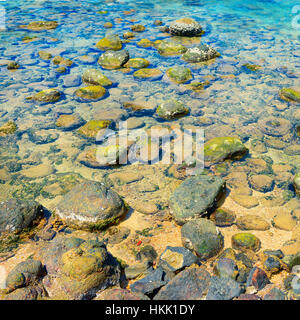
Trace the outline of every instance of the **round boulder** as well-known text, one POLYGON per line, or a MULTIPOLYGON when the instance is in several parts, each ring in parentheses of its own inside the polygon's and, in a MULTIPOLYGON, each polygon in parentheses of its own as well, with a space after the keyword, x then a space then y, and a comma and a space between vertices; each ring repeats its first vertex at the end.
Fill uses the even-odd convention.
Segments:
POLYGON ((66 194, 56 208, 56 214, 70 226, 80 229, 102 229, 113 223, 125 213, 125 209, 124 202, 117 193, 109 189, 100 182, 86 181, 76 186, 66 194))
POLYGON ((169 27, 169 30, 172 35, 181 36, 195 36, 203 34, 203 30, 201 26, 198 22, 191 18, 182 18, 172 22, 169 27))

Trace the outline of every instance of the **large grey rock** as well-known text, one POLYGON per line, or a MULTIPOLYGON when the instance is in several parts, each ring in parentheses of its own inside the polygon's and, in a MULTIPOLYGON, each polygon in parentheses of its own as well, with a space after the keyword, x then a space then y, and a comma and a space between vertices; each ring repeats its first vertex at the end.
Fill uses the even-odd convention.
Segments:
POLYGON ((209 300, 230 300, 239 296, 242 292, 240 284, 230 278, 226 278, 212 277, 208 292, 206 299, 209 300))
POLYGON ((66 194, 56 208, 56 214, 69 225, 76 228, 92 230, 95 229, 102 229, 111 224, 115 223, 117 219, 125 213, 125 208, 124 203, 118 194, 101 183, 92 181, 86 181, 76 186, 66 194))
POLYGON ((185 247, 189 249, 194 251, 202 259, 207 259, 212 257, 218 254, 224 245, 224 239, 222 234, 218 230, 212 221, 204 218, 201 218, 188 222, 183 226, 181 230, 182 242, 185 247))
POLYGON ((205 44, 202 44, 202 45, 195 47, 190 48, 183 54, 182 59, 188 62, 192 63, 196 63, 210 60, 219 56, 221 55, 213 48, 212 47, 205 44))
POLYGON ((195 36, 199 35, 204 32, 203 31, 201 26, 198 22, 191 18, 182 18, 172 22, 169 27, 170 32, 172 35, 181 36, 195 36))
POLYGON ((98 62, 103 68, 108 69, 117 69, 122 67, 129 59, 129 53, 127 50, 115 51, 109 50, 102 54, 99 59, 98 62))
POLYGON ((174 191, 169 200, 169 205, 173 216, 176 222, 181 225, 193 219, 200 217, 214 209, 218 201, 225 192, 225 183, 222 178, 203 175, 193 176, 188 178, 174 191))

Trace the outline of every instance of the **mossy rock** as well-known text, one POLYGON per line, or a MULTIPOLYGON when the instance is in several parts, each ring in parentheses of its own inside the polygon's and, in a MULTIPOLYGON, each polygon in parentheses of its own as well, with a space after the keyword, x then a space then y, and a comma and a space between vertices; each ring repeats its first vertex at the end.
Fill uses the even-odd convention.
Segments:
POLYGON ((124 66, 124 67, 129 68, 139 69, 146 68, 150 65, 150 62, 147 60, 143 58, 131 58, 133 59, 129 59, 129 60, 124 66))
POLYGON ((7 64, 7 69, 10 70, 16 70, 20 68, 19 62, 18 64, 16 61, 12 61, 7 64))
POLYGON ((167 76, 173 81, 179 84, 188 82, 193 77, 190 69, 182 66, 174 66, 176 67, 169 68, 167 71, 167 76))
POLYGON ((95 101, 100 99, 104 97, 106 93, 106 89, 99 85, 95 86, 89 86, 78 89, 75 92, 75 96, 79 98, 83 101, 95 101))
POLYGON ((131 30, 135 32, 141 32, 145 31, 146 27, 145 29, 145 26, 138 24, 131 26, 131 30))
POLYGON ((87 69, 83 74, 82 79, 86 84, 97 85, 105 87, 108 87, 112 85, 112 81, 110 80, 98 70, 96 69, 87 69))
POLYGON ((69 67, 72 66, 73 62, 72 60, 65 58, 64 58, 60 56, 55 56, 57 57, 54 57, 52 61, 54 63, 52 64, 63 66, 69 67))
POLYGON ((58 22, 54 21, 34 21, 32 22, 31 22, 27 25, 21 25, 20 28, 35 31, 40 31, 56 29, 58 26, 58 22))
POLYGON ((166 120, 177 119, 186 115, 189 113, 190 109, 187 107, 182 103, 176 100, 172 99, 164 102, 160 105, 158 107, 156 111, 157 116, 166 120))
POLYGON ((153 42, 151 40, 147 39, 141 39, 137 44, 138 46, 146 48, 153 47, 153 42))
POLYGON ((170 40, 163 40, 158 43, 157 43, 156 47, 158 51, 159 54, 165 56, 173 56, 180 55, 186 52, 187 50, 187 48, 180 44, 174 41, 170 40))
POLYGON ((200 258, 200 259, 205 260, 217 255, 224 247, 224 239, 223 235, 219 232, 213 222, 207 219, 203 218, 199 218, 194 220, 190 221, 183 225, 181 232, 182 242, 184 246, 190 250, 194 251, 200 258))
POLYGON ((100 66, 106 69, 118 69, 122 67, 129 59, 129 54, 127 50, 123 50, 117 51, 108 50, 100 56, 98 62, 100 66))
POLYGON ((161 78, 162 76, 162 72, 158 69, 143 68, 134 72, 134 77, 144 80, 144 79, 149 80, 157 80, 161 78))
POLYGON ((205 143, 204 148, 204 155, 205 161, 211 163, 215 163, 223 161, 228 159, 235 160, 240 159, 248 153, 248 149, 244 145, 238 138, 232 137, 218 137, 212 139, 205 143))
POLYGON ((284 88, 280 90, 279 94, 280 98, 284 100, 289 102, 293 102, 300 103, 300 92, 299 88, 295 89, 291 88, 284 88))
POLYGON ((127 31, 129 32, 125 32, 123 35, 123 38, 126 39, 131 39, 135 37, 134 33, 130 31, 127 31))
POLYGON ((39 57, 43 60, 51 60, 52 56, 52 54, 46 51, 39 51, 38 53, 39 57))
POLYGON ((87 138, 91 138, 95 139, 100 130, 102 130, 108 128, 111 124, 112 122, 109 120, 89 120, 85 125, 80 128, 79 128, 77 132, 81 135, 87 138))
POLYGON ((259 239, 254 235, 250 233, 239 233, 234 235, 233 235, 231 240, 232 244, 232 247, 235 249, 243 251, 247 250, 251 250, 255 251, 255 252, 259 250, 261 246, 261 243, 259 239))
POLYGON ((110 22, 106 22, 106 24, 105 22, 103 26, 106 28, 112 28, 113 26, 114 25, 110 22))
POLYGON ((112 224, 116 223, 119 218, 126 212, 125 206, 123 201, 116 192, 106 187, 103 183, 91 181, 86 181, 76 186, 68 192, 57 206, 55 212, 67 225, 78 229, 89 230, 100 230, 112 224))
POLYGON ((108 35, 107 35, 99 41, 96 45, 97 48, 102 51, 112 50, 114 51, 118 51, 122 49, 122 42, 119 36, 114 34, 110 34, 108 35))
POLYGON ((41 91, 36 94, 33 96, 33 100, 43 103, 53 103, 58 101, 61 97, 61 93, 59 90, 55 89, 48 89, 41 91))
POLYGON ((211 60, 220 56, 220 54, 212 47, 205 44, 203 44, 198 46, 190 48, 183 54, 182 59, 185 61, 192 63, 196 63, 203 62, 211 60))
POLYGON ((15 133, 17 129, 17 126, 14 121, 11 120, 1 126, 0 129, 0 137, 2 137, 15 133))
POLYGON ((262 67, 259 65, 246 63, 246 64, 243 65, 243 67, 249 70, 254 72, 260 70, 262 67))
POLYGON ((56 126, 61 129, 66 131, 75 129, 81 126, 85 123, 84 119, 83 119, 77 114, 73 114, 67 115, 69 114, 61 114, 56 121, 56 126))

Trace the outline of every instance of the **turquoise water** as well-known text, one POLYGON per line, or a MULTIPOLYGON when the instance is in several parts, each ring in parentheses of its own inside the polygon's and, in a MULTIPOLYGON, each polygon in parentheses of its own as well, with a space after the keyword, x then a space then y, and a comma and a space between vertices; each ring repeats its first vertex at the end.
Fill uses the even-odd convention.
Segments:
MULTIPOLYGON (((236 135, 249 145, 258 141, 264 144, 266 149, 263 153, 277 163, 292 164, 292 173, 296 172, 299 161, 299 138, 296 132, 296 126, 299 121, 297 105, 281 100, 278 93, 281 88, 299 85, 299 29, 293 28, 292 22, 296 15, 292 11, 295 1, 120 1, 23 1, 18 0, 0 2, 6 12, 6 30, 0 33, 0 125, 14 119, 18 127, 17 134, 2 142, 3 151, 0 166, 5 169, 7 160, 21 164, 22 170, 11 171, 1 180, 6 191, 18 181, 23 181, 23 171, 46 161, 51 167, 50 173, 78 172, 90 178, 96 171, 85 167, 77 161, 77 154, 93 143, 80 138, 71 132, 63 133, 54 124, 59 115, 77 113, 86 121, 94 119, 105 109, 115 115, 113 120, 137 119, 137 115, 123 109, 123 101, 142 100, 157 105, 168 98, 177 98, 191 107, 191 115, 176 122, 183 127, 191 124, 205 129, 206 139, 217 136, 236 135), (74 98, 74 93, 82 84, 70 88, 65 86, 65 78, 69 75, 81 75, 86 68, 101 68, 96 62, 101 53, 94 46, 108 32, 103 26, 105 22, 113 22, 112 32, 121 35, 134 23, 146 25, 146 30, 124 45, 132 57, 143 57, 151 62, 151 67, 160 69, 163 73, 173 65, 183 65, 192 69, 193 81, 209 81, 208 87, 199 94, 188 90, 186 86, 172 84, 164 78, 157 81, 140 81, 133 77, 133 71, 125 72, 102 70, 115 84, 109 89, 106 99, 96 102, 82 103, 74 98), (163 57, 153 48, 143 48, 136 45, 143 37, 152 41, 168 38, 153 21, 160 18, 165 26, 182 16, 189 16, 200 22, 206 34, 199 40, 214 47, 222 55, 213 63, 202 66, 189 64, 177 57, 163 57), (63 98, 54 104, 39 106, 27 98, 46 88, 56 88, 63 92, 63 98), (38 55, 39 50, 49 51, 53 56, 60 55, 75 62, 64 74, 58 74, 53 63, 41 60, 38 55), (54 30, 39 32, 21 30, 19 26, 36 20, 55 20, 60 25, 54 30), (273 117, 288 120, 282 134, 273 134, 267 120, 273 117), (20 69, 13 72, 6 69, 5 60, 14 60, 20 64, 20 69), (262 66, 254 73, 243 66, 248 63, 262 66), (35 41, 24 43, 23 38, 36 36, 35 41), (40 143, 35 135, 46 138, 40 143), (99 14, 98 10, 105 10, 108 14, 99 14), (295 148, 288 152, 283 151, 288 147, 295 148), (125 12, 130 10, 135 10, 129 15, 125 12)), ((159 123, 150 115, 138 116, 144 128, 148 128, 159 123)), ((260 151, 252 149, 252 156, 261 155, 260 151)), ((32 197, 40 196, 39 188, 32 197)), ((185 42, 186 47, 193 46, 192 42, 185 42)))

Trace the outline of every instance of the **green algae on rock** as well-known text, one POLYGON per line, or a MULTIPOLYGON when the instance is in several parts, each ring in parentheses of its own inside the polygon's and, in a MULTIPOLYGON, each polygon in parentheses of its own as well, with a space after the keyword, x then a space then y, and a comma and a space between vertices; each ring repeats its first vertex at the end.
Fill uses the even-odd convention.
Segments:
POLYGON ((222 178, 204 175, 200 175, 187 178, 172 194, 170 197, 169 202, 171 213, 177 223, 181 225, 192 219, 196 219, 204 215, 213 210, 216 206, 218 201, 223 195, 225 191, 225 183, 222 178))
POLYGON ((197 63, 207 61, 218 57, 221 55, 213 48, 205 44, 203 44, 198 46, 190 48, 183 54, 182 59, 185 61, 192 63, 197 63))
POLYGON ((108 87, 112 85, 113 84, 111 80, 110 80, 98 70, 96 69, 88 69, 84 71, 82 78, 83 82, 87 83, 85 84, 97 85, 105 87, 108 87))
POLYGON ((103 87, 99 85, 93 85, 81 88, 80 88, 75 91, 75 96, 79 98, 80 100, 85 101, 94 101, 99 100, 104 97, 106 93, 106 89, 103 87))
POLYGON ((39 57, 43 60, 50 60, 52 58, 52 54, 46 51, 41 50, 41 51, 38 52, 39 57))
POLYGON ((129 61, 123 66, 125 67, 137 69, 147 68, 150 64, 151 63, 147 60, 143 58, 131 58, 133 59, 129 59, 129 61))
POLYGON ((179 84, 188 82, 193 77, 190 69, 182 66, 176 66, 168 69, 166 74, 171 80, 179 84))
POLYGON ((299 87, 295 88, 284 88, 280 90, 279 94, 280 98, 284 100, 289 102, 293 102, 300 103, 300 91, 299 87))
POLYGON ((14 121, 11 120, 1 126, 0 129, 0 137, 4 137, 8 135, 10 135, 16 132, 17 128, 17 126, 14 121))
POLYGON ((218 230, 213 222, 207 219, 203 218, 199 218, 188 222, 184 224, 181 230, 181 234, 182 240, 183 245, 190 250, 195 252, 199 256, 201 260, 205 260, 215 256, 223 249, 224 243, 224 238, 222 234, 218 230))
POLYGON ((204 33, 202 28, 200 24, 195 20, 191 18, 185 17, 187 18, 182 18, 172 22, 170 25, 169 29, 171 34, 173 35, 180 36, 196 36, 201 35, 204 33))
POLYGON ((73 61, 69 59, 61 57, 62 56, 58 56, 54 57, 52 61, 54 63, 52 64, 63 66, 69 67, 73 65, 73 61))
POLYGON ((163 41, 159 41, 156 45, 159 55, 160 54, 163 56, 173 56, 180 55, 186 52, 188 49, 182 45, 172 40, 161 40, 163 41))
POLYGON ((131 26, 131 30, 135 32, 141 32, 145 31, 146 27, 145 29, 145 26, 138 24, 131 26))
POLYGON ((139 79, 153 80, 157 80, 161 78, 162 76, 162 72, 158 69, 143 68, 134 72, 133 76, 139 79))
POLYGON ((210 215, 210 220, 211 220, 219 227, 227 227, 233 225, 236 218, 236 217, 235 213, 225 209, 219 208, 217 210, 210 215))
POLYGON ((242 66, 244 67, 251 71, 257 71, 261 69, 262 67, 259 65, 247 63, 242 66))
POLYGON ((137 44, 138 46, 146 48, 153 47, 153 45, 154 45, 152 41, 148 39, 141 39, 137 44))
POLYGON ((122 42, 119 36, 114 34, 108 34, 97 43, 96 46, 99 50, 104 51, 112 50, 114 51, 118 51, 122 49, 122 42))
POLYGON ((7 69, 10 70, 16 70, 20 68, 19 62, 18 64, 16 61, 12 61, 7 64, 7 69))
POLYGON ((32 97, 35 101, 43 103, 53 103, 59 100, 61 96, 61 92, 59 90, 55 89, 48 89, 41 91, 36 94, 32 97))
POLYGON ((239 139, 234 137, 218 137, 210 140, 205 143, 204 148, 204 155, 205 161, 212 164, 223 161, 229 159, 236 160, 240 159, 248 153, 249 151, 239 139))
POLYGON ((79 128, 77 132, 81 135, 87 138, 91 138, 95 139, 100 130, 106 129, 107 128, 111 125, 112 121, 108 120, 90 120, 83 126, 79 128))
POLYGON ((182 103, 176 100, 172 99, 173 100, 168 100, 164 102, 157 107, 156 114, 157 116, 166 120, 176 119, 182 117, 186 115, 190 112, 190 109, 182 103))
POLYGON ((259 239, 254 235, 250 233, 238 233, 234 235, 233 235, 231 240, 232 244, 232 247, 235 249, 243 251, 246 250, 251 250, 255 251, 255 252, 259 250, 261 246, 261 243, 259 239))
POLYGON ((58 216, 68 225, 75 228, 87 230, 100 230, 112 224, 116 223, 119 218, 125 213, 125 206, 123 201, 117 193, 106 187, 103 183, 91 181, 86 181, 76 186, 68 192, 57 206, 55 211, 58 216))
POLYGON ((118 69, 122 67, 129 59, 129 53, 127 50, 123 50, 117 51, 108 50, 100 56, 98 62, 100 66, 106 69, 118 69))
POLYGON ((21 25, 20 27, 21 29, 25 29, 33 31, 40 31, 56 29, 58 27, 58 23, 55 21, 34 21, 32 22, 31 22, 27 25, 21 25))

